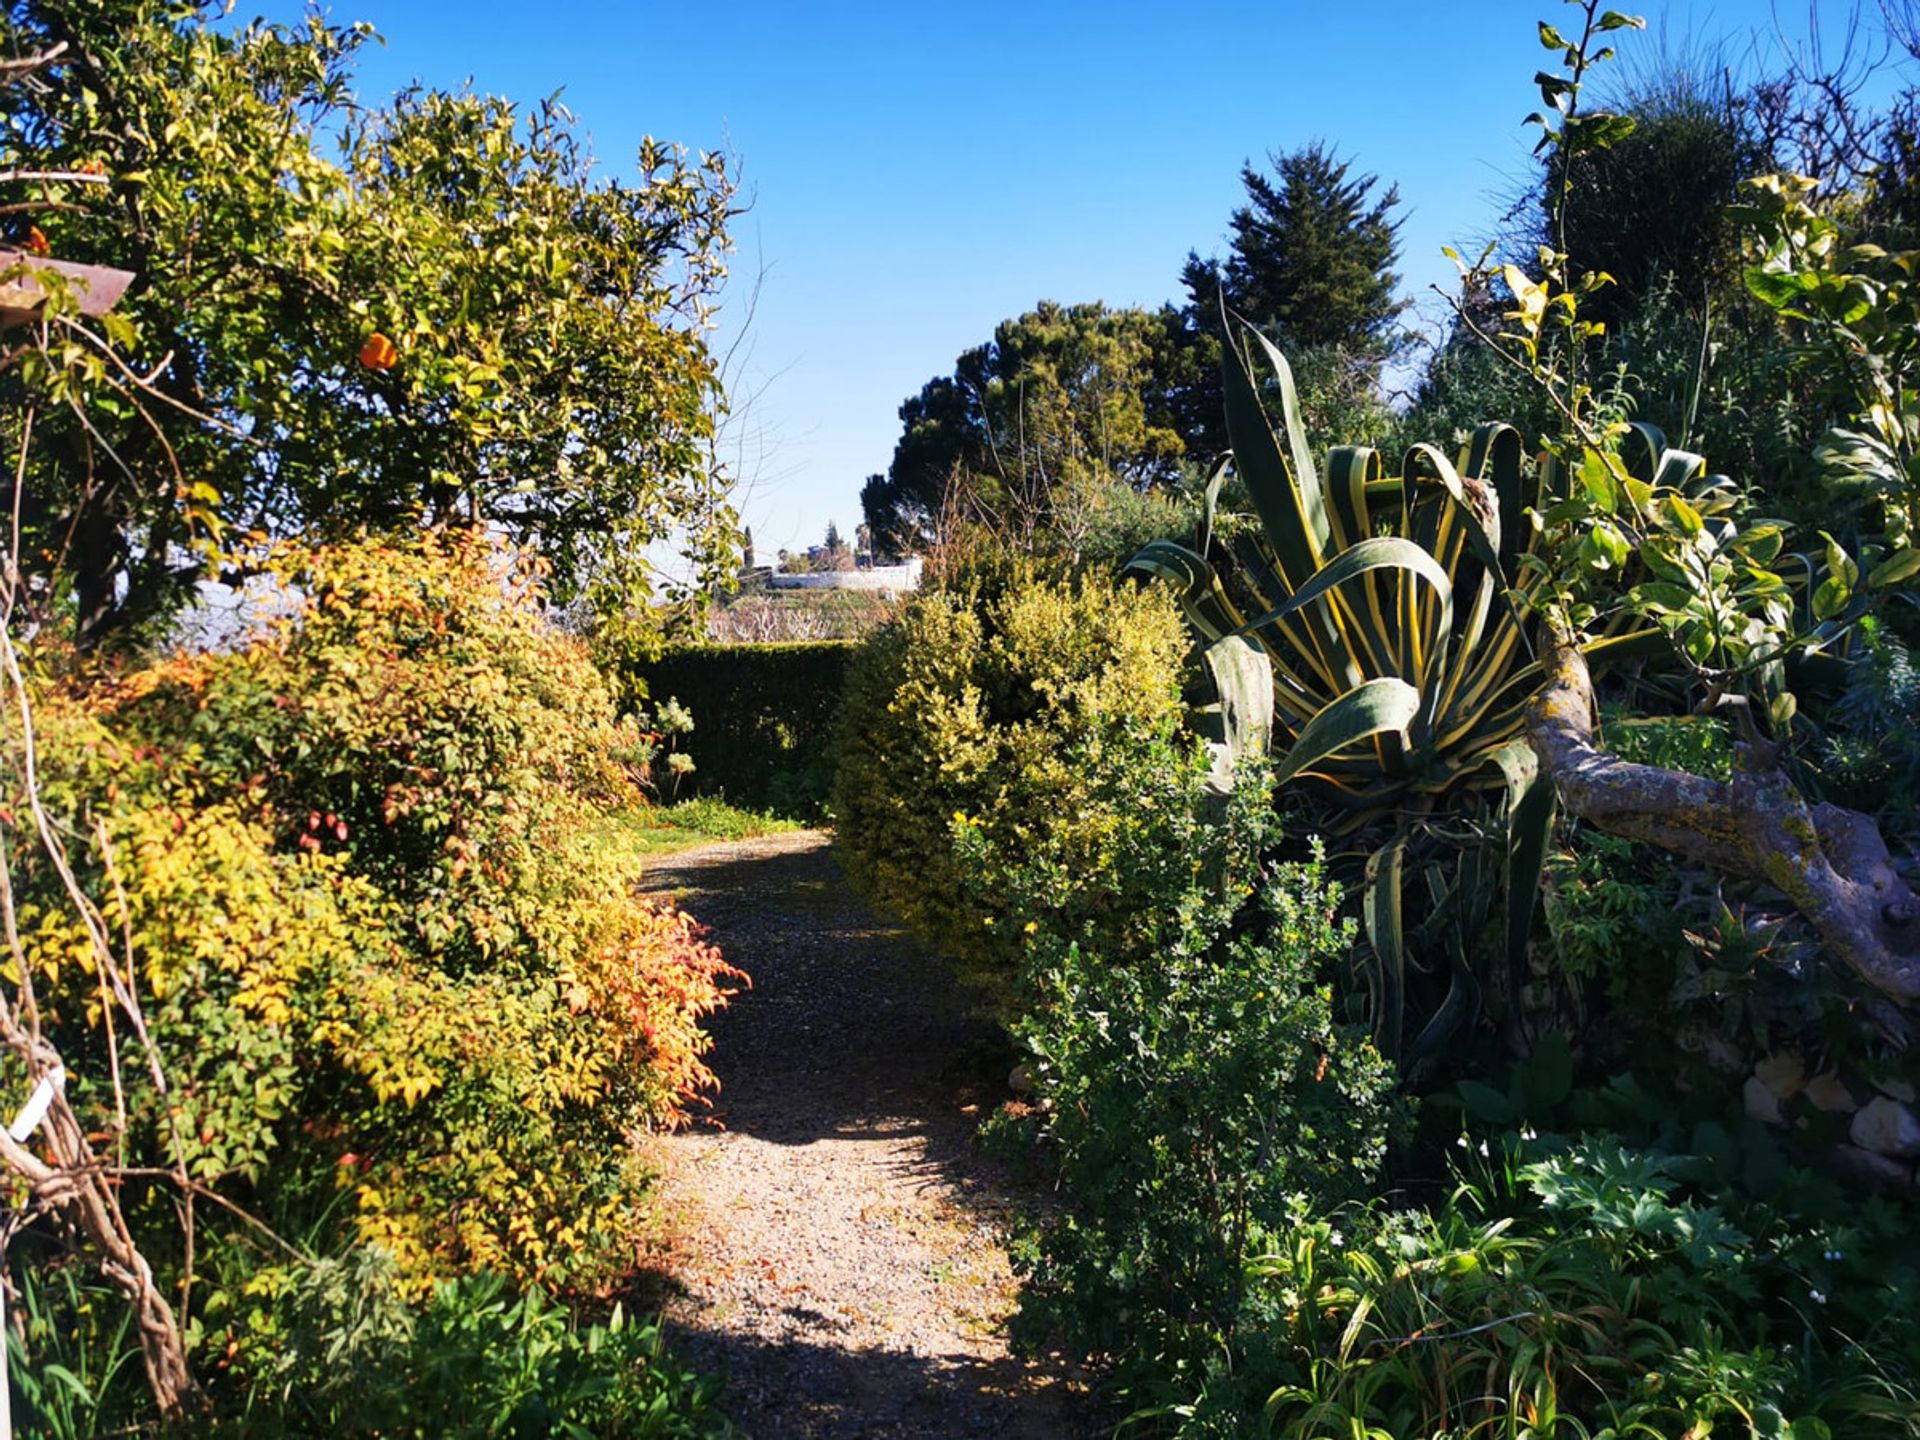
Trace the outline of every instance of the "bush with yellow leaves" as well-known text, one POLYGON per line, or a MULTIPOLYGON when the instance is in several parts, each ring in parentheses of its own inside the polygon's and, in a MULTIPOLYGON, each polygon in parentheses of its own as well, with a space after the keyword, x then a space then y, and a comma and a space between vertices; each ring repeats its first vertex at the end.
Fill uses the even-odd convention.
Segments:
MULTIPOLYGON (((70 858, 135 975, 156 1061, 101 1002, 101 977, 48 864, 24 843, 10 846, 23 941, 47 1026, 59 1035, 90 1127, 114 1138, 129 1173, 179 1166, 226 1201, 332 1243, 378 1243, 414 1284, 480 1268, 550 1284, 586 1284, 629 1266, 647 1187, 632 1141, 641 1130, 679 1123, 711 1082, 700 1023, 741 979, 684 916, 638 895, 639 857, 607 841, 606 813, 639 800, 628 763, 641 746, 581 646, 548 628, 530 562, 475 535, 429 537, 406 549, 364 543, 273 557, 295 611, 237 649, 111 671, 43 651, 35 684, 42 797, 68 833, 70 858), (117 1069, 126 1098, 122 1116, 106 1079, 117 1069)), ((153 1225, 173 1223, 163 1181, 154 1185, 153 1225)), ((18 828, 25 797, 12 795, 0 823, 18 828)))

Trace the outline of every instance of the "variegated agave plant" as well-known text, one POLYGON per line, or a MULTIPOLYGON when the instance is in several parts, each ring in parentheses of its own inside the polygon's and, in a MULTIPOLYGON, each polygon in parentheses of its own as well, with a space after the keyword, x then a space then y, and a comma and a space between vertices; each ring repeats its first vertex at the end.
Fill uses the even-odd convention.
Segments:
MULTIPOLYGON (((1245 729, 1269 726, 1277 780, 1309 783, 1343 812, 1328 828, 1362 844, 1362 914, 1375 963, 1367 970, 1378 1040, 1406 1065, 1415 1065, 1478 1009, 1482 934, 1499 890, 1508 897, 1503 950, 1510 966, 1522 965, 1555 800, 1524 734, 1526 705, 1542 677, 1529 644, 1530 598, 1545 568, 1524 562, 1542 500, 1539 473, 1525 461, 1520 434, 1504 423, 1481 426, 1453 460, 1429 444, 1409 449, 1395 477, 1371 447, 1331 449, 1323 477, 1305 440, 1291 372, 1282 354, 1251 325, 1231 319, 1224 378, 1232 459, 1259 522, 1228 535, 1215 519, 1221 476, 1210 486, 1198 545, 1154 541, 1128 567, 1180 585, 1187 614, 1203 636, 1225 719, 1245 729), (1424 1013, 1409 1017, 1409 966, 1433 959, 1424 1013), (1282 416, 1278 430, 1268 419, 1255 375, 1269 373, 1282 416), (1415 872, 1427 897, 1418 907, 1402 904, 1415 872), (1424 943, 1409 947, 1409 911, 1418 911, 1424 943), (1247 687, 1271 685, 1271 709, 1247 687)), ((1666 476, 1698 472, 1698 457, 1656 451, 1650 431, 1637 438, 1666 476)), ((1588 646, 1590 653, 1663 645, 1661 632, 1645 629, 1588 646)))

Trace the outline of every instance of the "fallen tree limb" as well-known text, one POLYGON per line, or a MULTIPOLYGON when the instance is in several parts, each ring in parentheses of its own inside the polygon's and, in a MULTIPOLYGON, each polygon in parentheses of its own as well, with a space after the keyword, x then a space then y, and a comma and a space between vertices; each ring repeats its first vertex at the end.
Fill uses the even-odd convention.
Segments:
POLYGON ((1871 817, 1826 803, 1810 805, 1778 767, 1777 757, 1748 744, 1739 747, 1735 775, 1729 783, 1625 761, 1596 748, 1593 737, 1594 695, 1586 660, 1572 644, 1557 638, 1544 646, 1545 682, 1528 707, 1528 738, 1568 811, 1603 831, 1646 842, 1724 872, 1764 882, 1776 889, 1809 921, 1828 950, 1877 990, 1903 1005, 1920 998, 1920 898, 1893 869, 1888 850, 1871 817))

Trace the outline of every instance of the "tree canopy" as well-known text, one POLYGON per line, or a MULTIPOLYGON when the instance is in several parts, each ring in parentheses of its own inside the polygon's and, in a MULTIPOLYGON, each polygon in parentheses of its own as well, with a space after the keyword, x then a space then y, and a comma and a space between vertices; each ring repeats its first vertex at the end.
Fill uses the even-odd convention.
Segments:
POLYGON ((1186 448, 1163 402, 1174 347, 1166 313, 1042 301, 1033 311, 998 325, 991 340, 960 355, 952 373, 930 381, 900 408, 903 431, 887 474, 870 477, 862 491, 862 507, 878 547, 906 551, 924 543, 944 509, 954 506, 963 518, 992 520, 1021 535, 1060 520, 1082 503, 1089 489, 1114 482, 1141 489, 1176 477, 1186 448))
POLYGON ((644 140, 628 182, 601 178, 565 107, 416 88, 375 109, 354 103, 348 82, 366 27, 218 25, 219 7, 135 0, 21 0, 6 11, 3 41, 10 54, 56 56, 31 82, 0 91, 0 169, 71 176, 34 185, 35 222, 56 257, 135 271, 110 336, 88 337, 57 313, 0 377, 0 433, 18 454, 21 426, 32 416, 24 518, 38 592, 56 607, 71 597, 83 639, 170 612, 205 568, 186 549, 196 538, 339 534, 461 519, 489 524, 546 555, 561 599, 592 597, 610 614, 632 609, 649 585, 648 546, 677 530, 709 569, 725 561, 734 523, 707 446, 722 391, 705 331, 724 268, 733 186, 723 158, 644 140))
POLYGON ((1376 175, 1350 176, 1351 162, 1341 160, 1318 141, 1292 151, 1270 153, 1271 179, 1248 162, 1240 174, 1249 200, 1230 219, 1231 240, 1225 261, 1208 261, 1190 253, 1182 278, 1189 295, 1190 313, 1209 327, 1216 325, 1220 300, 1261 327, 1288 352, 1330 345, 1377 361, 1399 346, 1394 324, 1411 302, 1396 297, 1399 220, 1392 213, 1400 202, 1397 185, 1375 198, 1376 175))

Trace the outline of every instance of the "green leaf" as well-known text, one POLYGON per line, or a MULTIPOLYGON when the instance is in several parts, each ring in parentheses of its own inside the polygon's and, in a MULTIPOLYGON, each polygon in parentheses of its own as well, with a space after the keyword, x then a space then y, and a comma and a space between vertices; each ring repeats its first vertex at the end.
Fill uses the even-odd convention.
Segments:
POLYGON ((1631 553, 1631 548, 1627 540, 1610 521, 1603 520, 1594 524, 1583 539, 1583 547, 1589 564, 1600 571, 1618 570, 1624 566, 1631 553))
POLYGON ((1646 23, 1643 17, 1634 16, 1613 10, 1606 10, 1595 24, 1596 33, 1604 33, 1624 28, 1645 29, 1646 23))
POLYGON ((1527 1060, 1517 1067, 1513 1078, 1516 1095, 1524 1115, 1540 1118, 1564 1101, 1571 1092, 1573 1073, 1573 1057, 1566 1035, 1556 1031, 1542 1037, 1527 1060))
POLYGON ((1817 620, 1830 620, 1842 614, 1847 608, 1851 595, 1851 589, 1838 578, 1830 576, 1815 589, 1811 602, 1812 613, 1817 620))
POLYGON ((1374 1026, 1376 1042, 1389 1058, 1399 1057, 1404 1010, 1405 952, 1402 869, 1407 838, 1404 833, 1368 855, 1363 876, 1362 915, 1365 932, 1378 966, 1374 989, 1374 1026))
POLYGON ((1382 677, 1365 682, 1322 707, 1302 729, 1295 742, 1276 768, 1276 786, 1315 766, 1337 752, 1375 736, 1395 735, 1405 744, 1408 728, 1421 709, 1420 691, 1397 677, 1382 677))
POLYGON ((1620 488, 1604 455, 1588 447, 1582 453, 1577 473, 1584 492, 1592 505, 1604 514, 1611 515, 1619 506, 1620 488))
POLYGON ((1908 546, 1898 550, 1875 566, 1868 576, 1868 588, 1879 588, 1900 583, 1920 572, 1920 548, 1908 546))
POLYGON ((1558 30, 1548 22, 1543 20, 1538 22, 1538 32, 1541 45, 1548 50, 1563 50, 1568 48, 1568 43, 1558 30))
POLYGON ((1676 494, 1670 494, 1665 497, 1662 507, 1664 514, 1662 518, 1681 534, 1691 537, 1699 535, 1703 528, 1703 519, 1699 512, 1682 497, 1676 494))
POLYGON ((1662 615, 1668 615, 1685 612, 1694 601, 1694 594, 1686 587, 1665 581, 1650 581, 1635 587, 1631 593, 1631 600, 1636 609, 1662 615))
POLYGON ((1858 567, 1846 550, 1827 532, 1821 531, 1821 535, 1826 542, 1825 557, 1829 574, 1840 581, 1850 590, 1857 584, 1859 575, 1858 567))
POLYGON ((1469 1079, 1458 1082, 1456 1089, 1468 1114, 1492 1125, 1503 1126, 1511 1124, 1518 1118, 1513 1104, 1506 1095, 1481 1082, 1469 1079))

